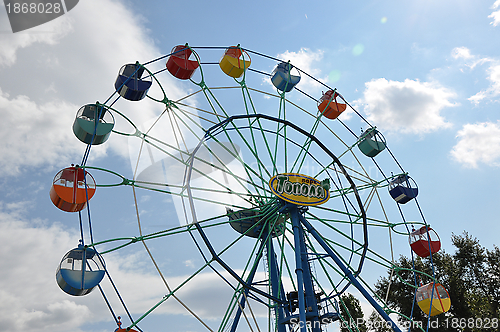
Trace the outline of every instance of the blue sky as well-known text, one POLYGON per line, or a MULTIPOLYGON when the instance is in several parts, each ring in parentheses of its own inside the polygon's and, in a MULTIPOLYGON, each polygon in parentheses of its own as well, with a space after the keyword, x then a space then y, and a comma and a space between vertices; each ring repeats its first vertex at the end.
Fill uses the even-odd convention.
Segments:
MULTIPOLYGON (((54 272, 62 256, 77 244, 79 235, 77 215, 57 210, 51 203, 48 194, 53 177, 60 169, 81 161, 86 147, 74 137, 71 128, 76 112, 82 105, 105 100, 112 92, 118 70, 125 63, 148 61, 170 52, 174 46, 187 43, 192 46, 229 46, 239 44, 247 49, 291 62, 327 85, 335 87, 350 104, 383 133, 392 152, 420 187, 419 202, 427 221, 440 235, 444 250, 452 252, 450 236, 467 231, 489 249, 497 243, 499 229, 497 212, 500 158, 500 53, 497 42, 500 29, 500 1, 352 1, 347 4, 328 1, 292 2, 257 1, 238 5, 233 2, 186 1, 182 2, 85 0, 64 16, 41 26, 15 34, 11 32, 5 10, 0 10, 0 137, 3 143, 0 147, 0 238, 7 253, 1 257, 0 330, 11 331, 111 331, 116 327, 97 291, 82 298, 70 297, 60 291, 54 280, 54 272)), ((143 248, 135 247, 105 257, 108 267, 137 316, 166 293, 143 248)), ((93 202, 94 235, 99 239, 138 235, 133 195, 130 187, 98 190, 93 202)), ((129 178, 133 176, 133 153, 138 147, 118 135, 112 135, 107 143, 92 149, 88 164, 114 170, 129 178)), ((138 197, 148 232, 180 224, 175 202, 167 196, 155 197, 140 192, 138 197)), ((174 284, 195 264, 192 250, 178 250, 183 240, 162 245, 159 260, 174 284)), ((177 330, 203 330, 177 306, 168 304, 155 313, 147 324, 151 331, 165 329, 165 323, 177 330)), ((138 124, 147 125, 163 110, 153 103, 124 104, 119 108, 138 124)), ((218 288, 210 289, 204 285, 217 282, 207 273, 184 294, 188 301, 214 296, 218 288)), ((188 82, 179 82, 167 74, 160 77, 170 99, 176 100, 194 91, 188 82)), ((313 96, 321 96, 322 86, 303 78, 300 88, 313 96)), ((347 111, 342 120, 353 132, 360 133, 361 121, 347 111)), ((300 105, 316 107, 302 95, 293 91, 289 98, 300 105)), ((273 92, 269 83, 258 78, 250 83, 256 88, 273 92)), ((268 112, 277 108, 271 99, 262 97, 258 102, 268 112)), ((216 312, 200 306, 199 313, 211 323, 216 312)), ((384 155, 381 164, 386 174, 397 171, 384 155)), ((398 253, 408 254, 404 239, 395 240, 398 253)), ((97 183, 114 180, 101 174, 96 176, 97 183)), ((385 237, 373 241, 374 246, 388 243, 385 237)), ((272 71, 272 64, 262 62, 264 70, 272 71)), ((376 270, 369 280, 373 282, 382 271, 376 270)), ((206 84, 220 85, 215 77, 206 84)))

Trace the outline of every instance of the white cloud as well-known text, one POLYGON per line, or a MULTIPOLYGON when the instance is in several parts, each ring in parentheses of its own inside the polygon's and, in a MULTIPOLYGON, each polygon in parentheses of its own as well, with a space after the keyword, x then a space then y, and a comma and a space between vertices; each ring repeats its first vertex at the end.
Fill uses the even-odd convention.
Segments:
MULTIPOLYGON (((67 16, 63 16, 47 24, 30 29, 29 32, 22 32, 13 34, 9 33, 4 33, 0 34, 0 43, 2 46, 0 49, 0 68, 4 66, 11 66, 16 62, 17 56, 16 56, 19 49, 26 48, 35 43, 53 45, 57 44, 60 40, 71 32, 72 32, 71 19, 67 16)), ((5 31, 9 31, 10 29, 6 12, 2 11, 1 10, 0 17, 2 17, 3 27, 5 31)))
POLYGON ((487 77, 490 82, 490 86, 487 88, 477 93, 469 98, 467 99, 476 104, 477 104, 481 101, 488 98, 493 98, 500 95, 500 63, 496 62, 487 69, 488 77, 487 77))
MULTIPOLYGON (((120 2, 109 0, 81 1, 71 12, 44 25, 15 34, 9 33, 0 34, 0 113, 2 117, 0 127, 3 143, 0 149, 0 168, 5 175, 21 172, 25 167, 42 165, 57 166, 80 162, 86 146, 72 134, 72 125, 75 114, 82 105, 93 103, 97 100, 104 102, 114 91, 114 82, 121 66, 136 61, 145 62, 155 58, 161 54, 136 15, 130 11, 120 2)), ((161 104, 147 100, 132 102, 120 100, 114 107, 128 116, 136 123, 141 123, 157 115, 164 108, 161 104)), ((104 145, 92 148, 91 159, 103 155, 109 148, 124 157, 128 157, 127 141, 118 135, 112 135, 104 145)), ((173 83, 174 79, 168 75, 162 75, 161 80, 169 98, 175 99, 183 95, 181 88, 173 83)), ((115 120, 117 129, 131 132, 124 119, 118 116, 115 120)), ((150 65, 150 69, 164 68, 165 62, 150 65)), ((155 87, 150 90, 154 96, 159 96, 159 87, 155 87)))
POLYGON ((476 168, 478 167, 478 163, 483 163, 489 166, 500 166, 500 120, 496 123, 487 122, 472 124, 466 124, 457 134, 458 142, 452 149, 451 154, 453 158, 467 167, 476 168))
POLYGON ((495 62, 493 61, 495 60, 487 57, 480 57, 471 53, 470 49, 466 48, 468 47, 458 47, 454 48, 451 52, 452 57, 457 60, 462 60, 465 66, 471 69, 473 69, 478 65, 480 65, 491 62, 495 62))
POLYGON ((488 76, 487 77, 491 84, 486 89, 482 90, 467 99, 477 105, 479 103, 483 100, 493 98, 500 95, 500 61, 494 58, 484 57, 472 54, 467 47, 457 47, 452 50, 451 54, 454 59, 463 60, 464 65, 472 70, 479 65, 488 64, 486 71, 488 76))
MULTIPOLYGON (((492 18, 494 20, 489 24, 492 24, 494 26, 498 26, 500 23, 500 10, 495 10, 497 11, 492 12, 492 14, 488 16, 488 18, 492 18)), ((500 0, 496 0, 492 7, 492 9, 496 9, 500 7, 500 0)))
POLYGON ((62 230, 58 225, 42 226, 35 221, 37 227, 32 227, 19 217, 19 212, 12 210, 13 206, 5 206, 0 203, 0 240, 5 248, 8 248, 8 254, 0 255, 0 278, 3 286, 0 292, 0 324, 2 330, 14 332, 19 331, 45 331, 49 328, 53 331, 67 331, 84 323, 89 317, 90 311, 87 306, 75 303, 74 298, 68 298, 58 288, 55 281, 55 269, 66 248, 70 249, 76 242, 76 235, 62 230))
POLYGON ((437 83, 425 82, 407 79, 403 82, 395 81, 391 81, 384 78, 381 78, 365 83, 366 88, 362 99, 355 102, 358 104, 362 104, 369 120, 379 127, 388 131, 408 133, 426 133, 435 131, 442 128, 447 128, 451 126, 444 118, 441 114, 443 108, 456 106, 449 100, 455 97, 455 93, 437 83))
POLYGON ((64 163, 68 164, 84 153, 84 147, 74 136, 71 129, 74 118, 74 111, 78 106, 62 101, 53 101, 38 105, 27 96, 21 95, 11 98, 0 89, 0 111, 2 118, 0 125, 0 140, 7 143, 0 146, 0 173, 13 174, 18 173, 20 167, 25 165, 36 166, 44 164, 53 165, 59 163, 64 163))
MULTIPOLYGON (((39 220, 26 220, 17 209, 23 203, 8 205, 0 202, 0 241, 5 248, 9 248, 8 253, 0 256, 0 279, 3 286, 0 290, 0 324, 2 331, 17 332, 29 330, 34 332, 49 331, 79 331, 84 324, 102 322, 113 329, 114 324, 104 301, 96 288, 90 295, 78 297, 69 296, 58 288, 55 278, 55 271, 65 253, 76 246, 78 242, 78 234, 64 230, 68 228, 57 224, 49 225, 39 220)), ((105 255, 106 266, 133 316, 138 317, 151 308, 168 292, 159 275, 150 269, 151 263, 142 246, 138 243, 135 254, 125 254, 121 252, 105 255)), ((231 287, 207 267, 205 270, 183 286, 176 294, 185 303, 199 316, 209 321, 216 317, 222 317, 233 294, 231 287)), ((172 297, 153 312, 154 315, 189 315, 188 311, 172 297)), ((112 306, 118 314, 124 311, 106 277, 101 284, 112 306)), ((172 290, 186 280, 190 275, 166 276, 172 290)), ((265 315, 268 310, 258 309, 256 304, 254 308, 256 315, 265 315)), ((234 284, 228 273, 222 272, 224 276, 234 284)), ((264 272, 260 272, 255 278, 264 278, 264 272)))
MULTIPOLYGON (((307 48, 302 48, 297 52, 287 51, 276 56, 284 61, 290 61, 290 63, 298 68, 304 72, 312 76, 322 82, 327 82, 328 77, 320 78, 321 70, 314 65, 319 64, 323 57, 324 51, 321 50, 313 51, 307 48)), ((302 90, 308 91, 309 89, 321 86, 321 84, 307 76, 303 73, 301 73, 301 80, 297 86, 302 90)))
POLYGON ((452 50, 452 57, 456 59, 464 59, 466 60, 474 58, 470 51, 467 47, 457 47, 452 50))

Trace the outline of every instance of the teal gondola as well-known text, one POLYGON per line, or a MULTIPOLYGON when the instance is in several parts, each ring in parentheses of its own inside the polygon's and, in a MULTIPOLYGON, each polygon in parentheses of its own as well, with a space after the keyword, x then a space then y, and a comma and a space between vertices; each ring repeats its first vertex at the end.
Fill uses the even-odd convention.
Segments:
POLYGON ((418 189, 414 180, 406 174, 403 174, 396 177, 390 181, 389 186, 389 192, 391 196, 396 202, 400 204, 404 204, 415 198, 418 194, 418 189))
POLYGON ((146 78, 142 78, 145 69, 137 63, 135 64, 127 64, 121 67, 119 74, 115 82, 115 88, 118 93, 124 98, 131 101, 138 101, 143 99, 146 95, 148 91, 152 84, 152 81, 150 76, 146 78))
POLYGON ((293 65, 288 62, 281 62, 276 66, 271 75, 271 80, 274 86, 279 90, 284 92, 288 92, 292 90, 299 82, 301 78, 300 73, 293 65))
POLYGON ((108 138, 114 126, 114 118, 112 114, 101 105, 95 104, 87 104, 89 105, 82 106, 77 113, 73 126, 73 131, 76 137, 83 143, 97 145, 104 143, 108 138))
POLYGON ((85 247, 80 244, 77 248, 70 250, 63 258, 56 272, 56 279, 59 286, 65 293, 75 296, 82 296, 90 293, 100 282, 103 278, 105 273, 105 268, 104 261, 94 249, 85 247))
POLYGON ((369 128, 362 133, 360 142, 358 143, 358 147, 362 153, 369 157, 374 157, 384 150, 386 147, 386 141, 382 134, 378 132, 376 128, 369 128))
MULTIPOLYGON (((264 221, 265 217, 257 210, 246 210, 234 211, 230 208, 226 208, 227 215, 229 219, 231 227, 238 232, 242 234, 250 237, 257 238, 261 235, 262 230, 262 226, 266 224, 264 221)), ((285 225, 284 224, 284 220, 282 217, 275 225, 272 231, 272 238, 283 234, 285 225)))

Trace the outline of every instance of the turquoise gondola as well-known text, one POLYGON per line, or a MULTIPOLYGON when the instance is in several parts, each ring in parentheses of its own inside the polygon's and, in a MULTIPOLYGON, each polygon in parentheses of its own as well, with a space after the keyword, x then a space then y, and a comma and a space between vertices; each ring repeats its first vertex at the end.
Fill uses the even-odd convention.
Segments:
POLYGON ((413 199, 418 195, 418 189, 414 180, 406 174, 403 174, 396 177, 390 181, 389 186, 389 192, 391 196, 396 202, 400 204, 404 204, 413 199))
POLYGON ((280 62, 273 71, 271 75, 271 80, 274 86, 279 90, 284 92, 288 92, 292 90, 296 84, 298 84, 301 78, 300 73, 293 65, 288 62, 280 62))
POLYGON ((149 79, 142 78, 142 73, 143 75, 145 69, 137 63, 135 64, 126 64, 120 69, 119 74, 115 82, 115 88, 118 93, 124 98, 131 101, 138 101, 144 98, 152 84, 151 76, 147 78, 149 79))
MULTIPOLYGON (((226 208, 227 215, 229 219, 231 227, 238 232, 244 235, 255 238, 259 238, 261 235, 263 225, 266 225, 265 218, 259 211, 253 210, 246 210, 234 211, 230 208, 226 208)), ((284 230, 284 219, 282 218, 276 222, 272 231, 272 238, 283 234, 284 230)))
POLYGON ((105 270, 104 261, 94 249, 85 247, 80 244, 77 248, 70 250, 63 258, 56 272, 56 279, 59 286, 65 293, 75 296, 82 296, 90 293, 100 282, 104 278, 105 270))
POLYGON ((89 105, 82 106, 77 113, 73 126, 73 131, 76 137, 83 143, 97 145, 104 143, 108 138, 114 126, 114 118, 112 114, 101 105, 95 104, 87 104, 89 105))
POLYGON ((384 150, 386 147, 386 143, 385 139, 380 132, 377 131, 376 128, 369 128, 363 132, 361 136, 362 140, 358 143, 358 147, 362 153, 369 157, 374 157, 384 150))

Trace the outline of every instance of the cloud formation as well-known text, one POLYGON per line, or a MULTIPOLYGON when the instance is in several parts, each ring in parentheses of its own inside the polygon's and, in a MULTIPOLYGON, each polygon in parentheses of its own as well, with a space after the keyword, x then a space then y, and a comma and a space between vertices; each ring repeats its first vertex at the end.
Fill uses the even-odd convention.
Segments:
MULTIPOLYGON (((3 46, 0 49, 0 68, 13 65, 17 59, 17 52, 21 49, 26 48, 36 43, 51 45, 55 45, 65 36, 72 32, 71 20, 67 17, 61 17, 42 27, 33 28, 29 33, 18 33, 14 34, 8 33, 4 33, 0 34, 0 44, 3 46), (48 29, 51 32, 47 32, 48 29)), ((3 31, 10 31, 10 28, 6 12, 1 11, 0 16, 3 23, 1 27, 3 31)))
POLYGON ((86 305, 78 304, 71 298, 64 295, 58 288, 55 281, 55 270, 59 261, 64 253, 60 250, 70 249, 77 242, 76 235, 63 230, 59 225, 47 226, 36 220, 31 222, 32 226, 18 214, 20 204, 7 205, 0 203, 0 240, 5 248, 9 248, 9 254, 0 256, 0 279, 5 287, 0 288, 0 325, 3 330, 12 332, 23 331, 46 331, 49 327, 51 331, 67 331, 84 323, 89 318, 90 310, 86 305))
MULTIPOLYGON (((74 118, 74 111, 79 106, 60 100, 56 100, 38 105, 26 95, 18 95, 12 98, 0 89, 0 110, 2 117, 0 124, 0 140, 7 143, 0 145, 0 175, 10 175, 19 173, 22 166, 27 166, 53 165, 57 163, 71 163, 77 156, 81 156, 84 151, 84 147, 79 141, 75 139, 71 129, 74 118)), ((104 151, 101 149, 96 149, 97 152, 104 151)))
POLYGON ((487 64, 486 72, 488 81, 490 81, 490 85, 487 88, 480 91, 467 99, 477 105, 483 100, 495 98, 496 96, 500 95, 500 61, 496 59, 487 57, 482 57, 471 53, 468 47, 457 47, 452 50, 451 54, 454 59, 462 60, 464 65, 470 69, 473 70, 479 65, 487 64))
MULTIPOLYGON (((115 327, 105 303, 97 289, 85 296, 78 297, 70 296, 59 289, 55 277, 55 271, 65 253, 77 245, 79 234, 67 230, 67 227, 57 223, 50 225, 43 221, 25 218, 20 210, 27 202, 5 204, 0 202, 0 240, 5 248, 9 248, 9 254, 0 255, 0 279, 5 287, 0 288, 0 324, 2 331, 19 332, 28 330, 33 332, 50 331, 56 332, 79 331, 88 323, 96 324, 100 322, 111 329, 115 327)), ((150 269, 152 263, 139 242, 134 249, 134 254, 118 252, 103 256, 108 270, 133 316, 137 318, 158 303, 164 295, 169 293, 158 273, 150 269)), ((229 304, 233 291, 222 278, 206 267, 202 272, 184 285, 175 293, 187 306, 210 325, 214 324, 213 319, 222 317, 229 304)), ((191 315, 172 296, 151 314, 155 315, 191 315)), ((115 312, 123 315, 124 311, 109 282, 106 278, 100 283, 115 312)), ((171 272, 164 271, 170 288, 174 289, 189 278, 190 274, 180 274, 172 277, 171 272)), ((254 315, 265 316, 268 312, 263 306, 253 303, 254 315)), ((235 286, 235 280, 224 270, 221 274, 235 286)), ((265 279, 264 272, 258 272, 256 279, 265 279)), ((165 261, 158 255, 160 266, 165 261)), ((205 263, 199 258, 197 265, 205 263)), ((200 266, 195 266, 191 271, 196 271, 200 266)), ((286 280, 286 285, 290 287, 290 282, 286 280)), ((129 320, 123 318, 124 324, 129 320)))
MULTIPOLYGON (((140 19, 120 2, 108 0, 92 0, 82 2, 69 13, 44 25, 16 34, 8 33, 0 34, 0 112, 3 116, 0 125, 0 137, 4 143, 0 149, 0 172, 4 174, 15 174, 30 166, 58 166, 80 161, 86 146, 72 134, 72 124, 77 111, 81 106, 97 101, 104 102, 114 91, 114 82, 121 66, 136 61, 145 62, 160 56, 160 51, 151 39, 148 32, 141 24, 140 19)), ((145 100, 135 103, 120 100, 116 105, 117 109, 129 117, 136 123, 141 123, 159 114, 165 106, 145 100)), ((92 158, 102 156, 109 148, 122 157, 128 157, 127 141, 113 134, 105 145, 92 148, 92 158)), ((161 77, 169 98, 175 99, 183 95, 182 90, 168 74, 161 77)), ((116 120, 118 127, 127 122, 119 116, 116 120)), ((151 65, 151 69, 165 66, 163 62, 151 65)), ((149 90, 158 95, 158 86, 149 90)))
POLYGON ((384 78, 378 78, 365 83, 365 90, 361 99, 355 102, 362 105, 368 117, 368 120, 377 126, 387 131, 407 133, 427 133, 451 126, 440 113, 444 108, 456 106, 450 100, 455 97, 455 93, 437 83, 425 82, 407 79, 402 82, 388 80, 384 78))
POLYGON ((486 99, 494 98, 500 95, 500 62, 495 62, 490 65, 486 71, 488 76, 486 78, 490 81, 490 85, 487 89, 482 90, 469 98, 467 99, 476 104, 486 99))
POLYGON ((492 12, 488 17, 493 19, 493 21, 489 23, 496 27, 497 26, 500 24, 500 9, 497 8, 499 8, 500 6, 500 0, 496 0, 491 9, 499 9, 492 12))
POLYGON ((472 124, 465 124, 457 134, 458 142, 453 148, 450 155, 457 161, 467 167, 472 168, 478 168, 478 163, 483 163, 489 166, 497 167, 500 166, 500 121, 497 121, 497 123, 487 122, 472 124))

